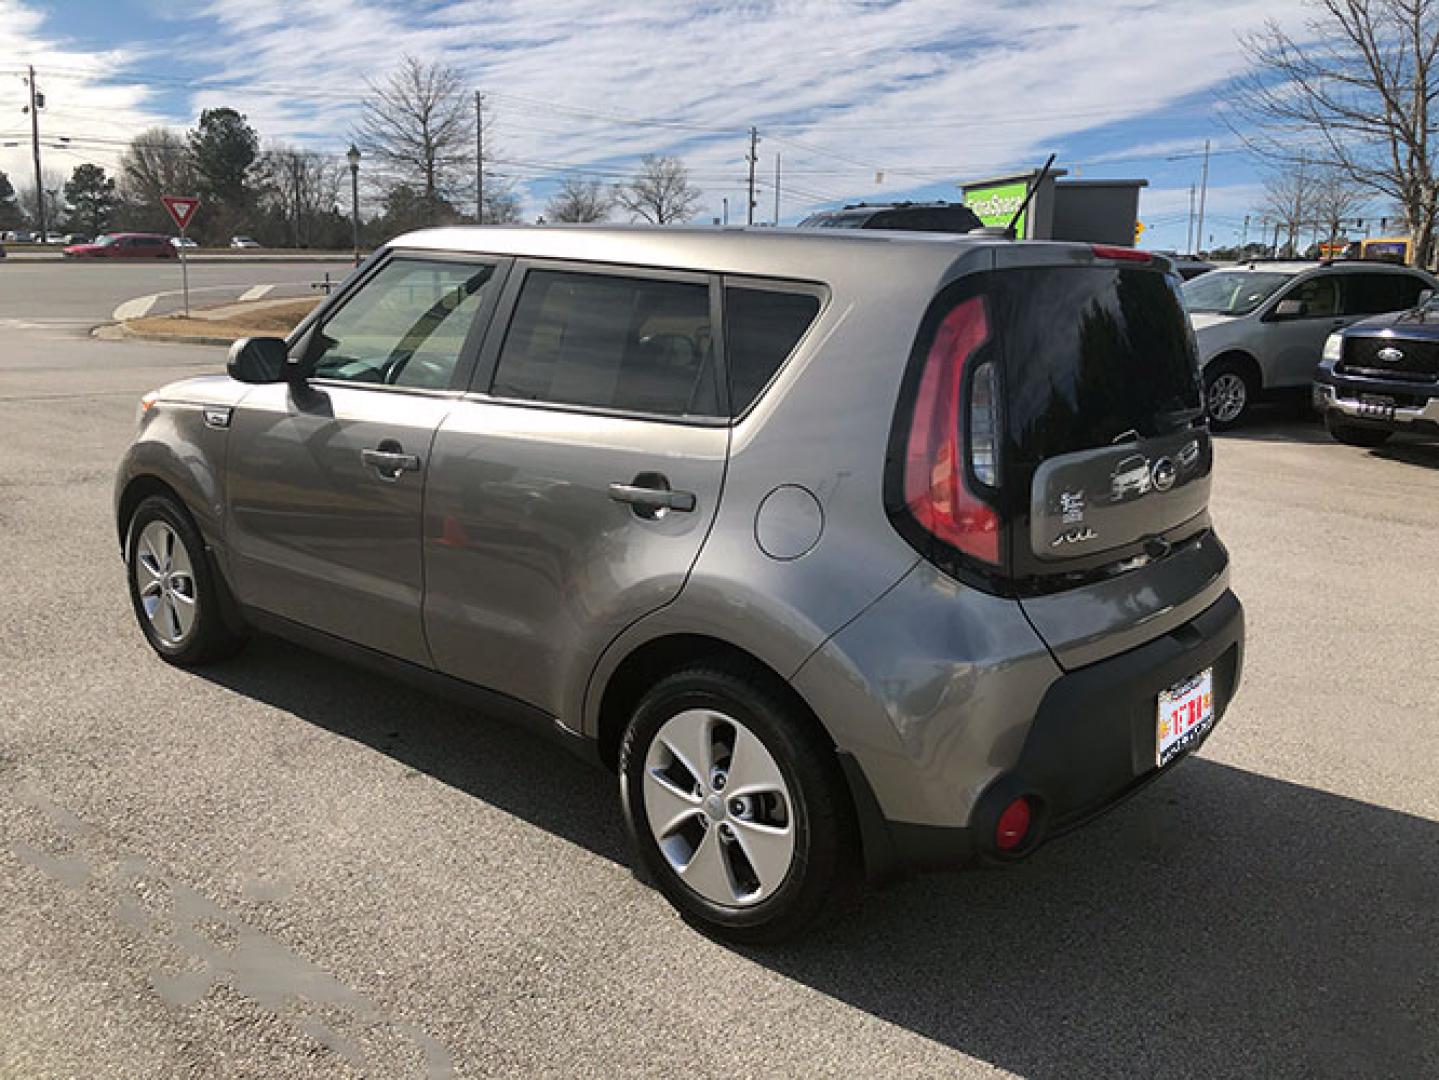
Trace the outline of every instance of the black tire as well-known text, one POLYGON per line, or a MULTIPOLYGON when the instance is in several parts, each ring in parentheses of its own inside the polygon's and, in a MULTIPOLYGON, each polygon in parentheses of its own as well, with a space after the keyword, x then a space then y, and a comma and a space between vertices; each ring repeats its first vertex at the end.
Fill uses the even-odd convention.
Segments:
POLYGON ((789 939, 836 916, 856 894, 861 878, 857 828, 852 804, 832 745, 784 695, 744 666, 720 662, 685 668, 661 680, 638 704, 622 740, 619 757, 622 809, 638 860, 637 870, 660 890, 687 921, 708 935, 737 944, 767 944, 789 939), (710 901, 682 880, 660 849, 646 816, 643 781, 649 749, 665 723, 686 710, 713 709, 744 725, 763 745, 779 769, 792 803, 795 847, 784 881, 771 894, 748 906, 727 906, 710 901))
POLYGON ((185 508, 168 495, 153 495, 144 499, 135 510, 127 529, 126 558, 127 585, 137 621, 149 644, 162 659, 179 666, 198 665, 231 656, 244 646, 244 636, 227 624, 222 605, 229 602, 224 583, 218 579, 209 560, 203 539, 185 508), (141 594, 140 578, 155 576, 140 565, 145 555, 142 539, 151 523, 161 523, 183 547, 188 566, 194 613, 184 633, 172 640, 164 636, 148 612, 141 594))
POLYGON ((1388 442, 1394 433, 1384 429, 1349 424, 1334 420, 1331 415, 1325 417, 1326 427, 1330 435, 1336 440, 1347 445, 1364 448, 1376 448, 1388 442))
POLYGON ((1230 430, 1242 424, 1248 417, 1259 389, 1248 366, 1236 360, 1220 360, 1208 366, 1204 372, 1205 401, 1210 428, 1216 431, 1230 430))

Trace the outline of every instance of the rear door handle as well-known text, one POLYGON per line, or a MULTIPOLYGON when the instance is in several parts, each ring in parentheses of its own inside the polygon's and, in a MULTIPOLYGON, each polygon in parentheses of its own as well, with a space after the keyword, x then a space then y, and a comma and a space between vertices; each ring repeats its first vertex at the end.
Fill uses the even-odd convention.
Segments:
POLYGON ((632 505, 640 516, 655 517, 662 511, 691 512, 696 508, 697 500, 693 492, 672 490, 667 487, 661 487, 632 484, 611 483, 608 487, 608 495, 612 500, 632 505))
POLYGON ((362 449, 360 453, 362 464, 375 470, 383 479, 396 480, 403 471, 419 471, 421 463, 417 455, 405 453, 396 444, 388 445, 382 443, 380 447, 362 449))

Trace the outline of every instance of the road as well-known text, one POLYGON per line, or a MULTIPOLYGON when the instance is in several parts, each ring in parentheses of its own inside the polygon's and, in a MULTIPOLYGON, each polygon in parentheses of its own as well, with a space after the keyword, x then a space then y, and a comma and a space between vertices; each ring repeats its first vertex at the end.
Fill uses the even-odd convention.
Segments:
POLYGON ((1439 1075, 1439 670, 1438 447, 1406 443, 1374 454, 1329 443, 1313 425, 1282 417, 1220 442, 1214 509, 1249 616, 1250 646, 1242 696, 1199 756, 1116 811, 1014 868, 922 877, 870 895, 850 919, 813 941, 772 951, 730 950, 695 934, 631 874, 611 780, 504 726, 307 652, 260 640, 239 658, 197 673, 171 669, 151 656, 131 621, 110 513, 111 471, 131 432, 137 395, 164 380, 221 366, 220 350, 99 342, 55 329, 11 332, 0 357, 0 596, 0 1032, 0 1077, 896 1076, 1411 1077, 1439 1075))
MULTIPOLYGON (((158 297, 152 305, 132 310, 128 315, 163 314, 181 309, 181 266, 175 261, 109 263, 98 261, 54 261, 7 259, 0 262, 0 333, 19 328, 85 328, 113 320, 118 306, 140 298, 158 297)), ((351 261, 342 259, 321 263, 288 263, 276 261, 237 259, 231 262, 195 263, 189 269, 193 305, 218 304, 235 299, 257 286, 274 285, 271 296, 297 296, 316 295, 309 283, 323 280, 327 271, 333 279, 342 279, 352 268, 351 261)))

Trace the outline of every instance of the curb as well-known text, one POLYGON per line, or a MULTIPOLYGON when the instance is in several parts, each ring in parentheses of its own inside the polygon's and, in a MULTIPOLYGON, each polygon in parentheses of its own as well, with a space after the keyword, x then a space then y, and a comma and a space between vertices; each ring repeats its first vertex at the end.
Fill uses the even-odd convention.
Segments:
POLYGON ((91 332, 92 336, 104 340, 123 340, 164 343, 202 345, 228 347, 237 339, 233 337, 226 337, 191 334, 172 335, 148 333, 134 330, 124 323, 111 323, 96 327, 91 332))

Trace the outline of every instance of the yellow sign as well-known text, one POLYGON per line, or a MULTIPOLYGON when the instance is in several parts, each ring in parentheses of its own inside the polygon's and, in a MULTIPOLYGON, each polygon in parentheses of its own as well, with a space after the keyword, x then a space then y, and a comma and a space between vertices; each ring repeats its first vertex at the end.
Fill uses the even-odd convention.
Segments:
POLYGON ((1146 227, 1142 221, 1135 220, 1134 239, 1135 243, 1138 243, 1142 236, 1146 227))

